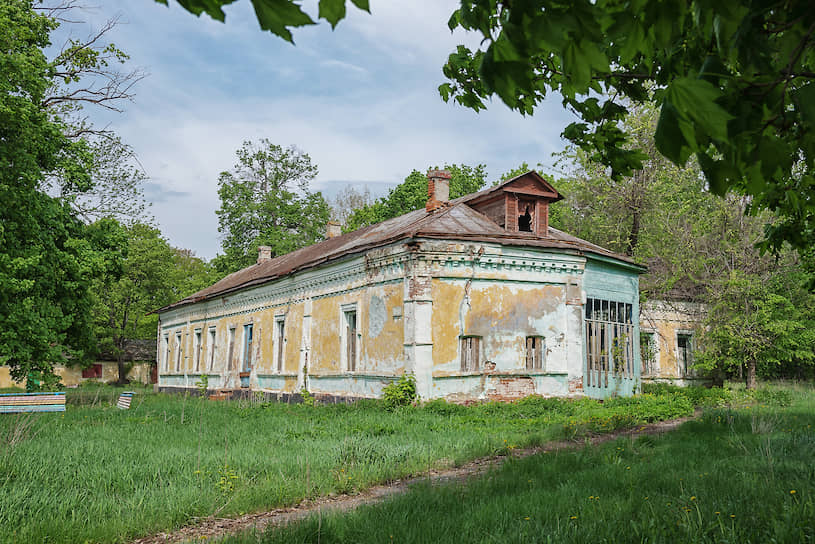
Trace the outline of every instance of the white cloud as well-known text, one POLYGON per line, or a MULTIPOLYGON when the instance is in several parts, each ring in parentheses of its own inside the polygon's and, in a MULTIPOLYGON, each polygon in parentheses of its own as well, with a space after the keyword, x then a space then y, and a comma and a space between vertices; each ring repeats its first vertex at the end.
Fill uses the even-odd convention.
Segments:
POLYGON ((497 101, 481 114, 441 101, 436 88, 443 80, 440 68, 457 43, 475 38, 449 32, 447 20, 457 4, 456 0, 413 2, 373 2, 371 16, 349 7, 349 16, 332 32, 327 24, 294 31, 296 47, 259 30, 248 0, 240 0, 227 8, 227 24, 192 16, 172 3, 170 9, 151 1, 105 3, 103 13, 94 13, 94 23, 119 10, 127 23, 116 29, 110 39, 131 55, 133 66, 144 66, 152 75, 138 85, 136 101, 122 116, 93 112, 99 124, 110 124, 135 150, 153 181, 148 194, 155 196, 153 211, 171 242, 211 259, 219 248, 216 217, 218 173, 233 166, 236 152, 243 140, 265 138, 282 145, 294 144, 306 151, 321 169, 315 186, 332 195, 340 184, 369 185, 376 194, 401 181, 412 169, 447 163, 486 164, 493 178, 525 161, 531 164, 550 161, 550 154, 564 147, 558 135, 570 119, 556 100, 526 120, 497 101))

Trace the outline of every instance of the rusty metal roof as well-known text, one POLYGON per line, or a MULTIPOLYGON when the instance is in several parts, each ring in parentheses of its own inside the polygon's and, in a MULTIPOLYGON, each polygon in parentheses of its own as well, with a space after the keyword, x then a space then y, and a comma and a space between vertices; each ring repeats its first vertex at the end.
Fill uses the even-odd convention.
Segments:
MULTIPOLYGON (((504 245, 549 248, 592 253, 638 266, 633 260, 550 227, 548 236, 541 237, 529 232, 509 232, 485 216, 466 205, 463 197, 429 213, 423 208, 337 237, 331 238, 292 252, 248 267, 227 276, 216 283, 181 300, 157 310, 156 313, 205 300, 269 282, 295 272, 315 267, 345 256, 357 254, 401 240, 415 238, 447 239, 465 241, 478 241, 504 245)), ((484 192, 467 196, 474 197, 484 192)))

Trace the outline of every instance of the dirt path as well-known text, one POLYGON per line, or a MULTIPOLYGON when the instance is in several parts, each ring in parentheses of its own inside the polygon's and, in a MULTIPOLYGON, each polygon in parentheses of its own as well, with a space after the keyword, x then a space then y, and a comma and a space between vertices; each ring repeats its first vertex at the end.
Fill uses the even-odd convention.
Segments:
MULTIPOLYGON (((190 525, 170 533, 160 533, 136 540, 131 544, 158 544, 208 540, 252 529, 260 531, 270 526, 282 525, 300 520, 315 512, 348 511, 361 505, 376 503, 392 495, 405 492, 410 485, 423 480, 442 481, 462 480, 485 473, 489 469, 500 465, 507 458, 502 456, 477 459, 460 467, 441 470, 430 470, 411 478, 397 480, 370 488, 355 495, 343 495, 324 497, 314 500, 304 500, 296 506, 249 514, 236 518, 203 518, 190 525)), ((578 448, 588 444, 595 445, 626 436, 661 434, 673 430, 693 417, 688 417, 639 426, 635 428, 591 437, 584 440, 552 442, 538 447, 514 450, 511 455, 520 458, 540 453, 578 448)))

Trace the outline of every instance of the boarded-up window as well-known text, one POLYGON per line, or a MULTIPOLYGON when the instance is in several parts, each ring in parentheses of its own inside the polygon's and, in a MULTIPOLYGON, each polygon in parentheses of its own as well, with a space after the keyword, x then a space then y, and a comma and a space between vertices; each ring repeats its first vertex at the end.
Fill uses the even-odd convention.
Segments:
POLYGON ((285 350, 284 351, 285 333, 285 318, 281 317, 276 320, 275 325, 276 335, 275 339, 276 347, 275 345, 276 361, 276 368, 279 373, 283 371, 285 350))
POLYGON ((481 338, 476 336, 466 336, 461 338, 461 371, 465 372, 476 371, 480 369, 480 342, 481 338))
POLYGON ((526 370, 542 370, 544 367, 543 361, 545 352, 545 341, 543 337, 537 336, 526 337, 526 370))
POLYGON ((356 371, 357 351, 358 351, 357 340, 357 315, 356 308, 352 310, 347 310, 343 312, 345 324, 345 354, 347 369, 349 371, 356 371))
POLYGON ((585 308, 587 372, 586 382, 589 387, 609 387, 609 373, 616 377, 634 378, 633 307, 630 303, 588 298, 585 308))

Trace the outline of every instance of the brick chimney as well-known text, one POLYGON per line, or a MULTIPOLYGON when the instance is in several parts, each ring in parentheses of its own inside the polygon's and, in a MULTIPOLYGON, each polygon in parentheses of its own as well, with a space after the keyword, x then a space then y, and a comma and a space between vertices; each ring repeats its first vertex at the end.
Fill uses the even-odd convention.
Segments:
POLYGON ((449 200, 449 186, 451 175, 448 170, 429 170, 427 174, 428 180, 428 199, 426 205, 426 211, 431 212, 445 205, 449 200))
POLYGON ((333 238, 342 235, 341 227, 341 223, 334 221, 330 221, 327 223, 326 234, 326 238, 333 238))
POLYGON ((262 262, 271 260, 271 252, 272 248, 269 246, 258 246, 258 255, 257 264, 261 264, 262 262))

